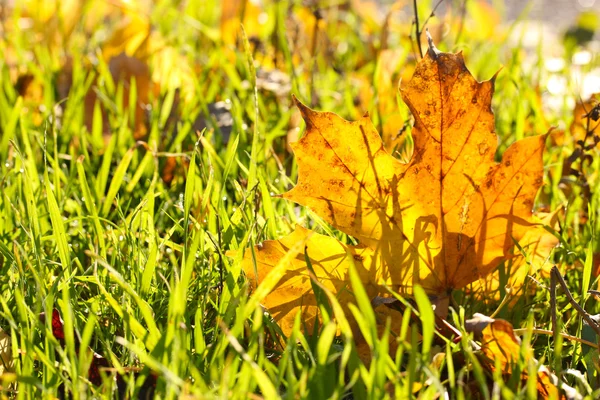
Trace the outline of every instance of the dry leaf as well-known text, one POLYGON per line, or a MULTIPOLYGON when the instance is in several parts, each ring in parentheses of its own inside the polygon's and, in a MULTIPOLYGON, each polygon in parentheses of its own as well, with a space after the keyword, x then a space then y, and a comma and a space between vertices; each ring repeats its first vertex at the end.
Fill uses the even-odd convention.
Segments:
POLYGON ((0 376, 6 373, 12 372, 14 365, 12 354, 11 345, 11 337, 2 330, 0 328, 0 376))
POLYGON ((131 86, 134 79, 137 90, 137 99, 135 107, 134 120, 134 138, 139 139, 145 136, 147 131, 146 124, 146 107, 149 102, 150 86, 150 75, 148 66, 139 59, 122 54, 111 59, 109 63, 109 68, 112 76, 115 82, 123 84, 123 109, 129 109, 129 103, 131 86))
MULTIPOLYGON (((348 272, 350 263, 355 262, 360 256, 353 247, 342 244, 338 240, 324 235, 316 234, 298 225, 291 234, 278 240, 267 241, 254 249, 256 257, 256 275, 254 271, 254 266, 251 249, 247 249, 243 262, 243 268, 247 275, 251 286, 256 288, 256 283, 262 281, 270 271, 295 243, 306 239, 306 251, 310 258, 313 269, 321 284, 334 293, 338 293, 338 299, 348 316, 347 304, 352 301, 353 296, 350 292, 348 272)), ((278 321, 283 332, 287 335, 291 333, 297 311, 301 310, 303 317, 303 322, 310 333, 314 324, 314 319, 317 314, 317 304, 312 288, 309 271, 306 265, 304 254, 300 254, 288 268, 286 275, 282 278, 279 285, 264 299, 262 304, 268 309, 274 319, 278 321)), ((374 297, 377 291, 375 287, 366 286, 369 296, 374 297)), ((364 281, 368 281, 367 275, 369 271, 359 270, 359 274, 364 281)))
POLYGON ((520 239, 532 224, 531 211, 535 195, 542 182, 542 154, 545 139, 540 136, 527 138, 512 145, 505 153, 501 165, 493 161, 497 142, 490 105, 493 87, 493 81, 478 83, 466 69, 461 55, 441 54, 434 59, 428 55, 418 66, 412 80, 402 88, 402 95, 417 120, 413 132, 415 148, 411 163, 402 164, 386 152, 377 133, 367 117, 352 123, 345 121, 333 114, 316 112, 298 103, 307 125, 307 134, 293 147, 300 167, 298 185, 283 197, 308 206, 337 228, 356 238, 374 253, 367 261, 378 265, 377 281, 408 290, 417 283, 433 294, 461 287, 487 274, 509 255, 513 237, 520 239))
MULTIPOLYGON (((526 282, 527 276, 534 276, 538 275, 547 278, 553 265, 549 259, 552 252, 559 243, 559 239, 543 227, 548 226, 557 229, 558 221, 558 213, 560 209, 550 213, 536 213, 534 217, 541 224, 528 230, 519 243, 525 254, 516 249, 514 258, 508 262, 505 273, 507 277, 506 288, 510 290, 510 295, 516 301, 526 282)), ((470 285, 469 290, 483 300, 500 300, 500 270, 496 271, 486 277, 470 285)))
MULTIPOLYGON (((466 18, 466 21, 460 21, 459 17, 452 20, 456 24, 464 24, 464 37, 473 38, 470 40, 477 39, 488 41, 500 41, 506 35, 500 25, 502 21, 501 16, 495 8, 489 2, 478 0, 480 1, 472 1, 467 3, 469 17, 466 18)), ((462 29, 457 26, 456 31, 462 29)))
POLYGON ((181 52, 174 48, 170 47, 160 47, 151 59, 152 82, 157 86, 164 90, 178 90, 178 98, 174 103, 172 110, 173 113, 178 112, 177 107, 180 103, 187 104, 193 101, 194 97, 197 96, 195 73, 190 62, 181 52))
MULTIPOLYGON (((327 34, 328 26, 335 26, 341 28, 339 20, 336 16, 336 6, 322 8, 316 7, 312 7, 308 4, 299 4, 294 8, 293 12, 288 15, 286 21, 286 30, 292 53, 292 60, 295 65, 300 65, 312 62, 316 49, 325 49, 331 46, 331 37, 327 34)), ((322 56, 325 61, 332 62, 329 52, 323 52, 322 56)))
MULTIPOLYGON (((147 98, 150 92, 158 93, 160 88, 167 89, 179 89, 179 98, 185 102, 190 101, 195 94, 195 84, 193 68, 188 59, 178 50, 168 45, 166 40, 159 31, 152 28, 150 17, 151 3, 137 1, 133 2, 128 0, 118 0, 119 11, 122 16, 117 27, 110 37, 102 46, 102 53, 104 60, 108 63, 112 63, 116 60, 122 64, 122 59, 136 60, 147 65, 151 73, 152 86, 148 83, 143 89, 138 86, 138 96, 143 96, 147 98)), ((145 72, 143 79, 146 79, 145 72)))
POLYGON ((24 101, 24 112, 25 112, 32 116, 32 121, 37 127, 43 123, 43 116, 40 111, 40 107, 44 102, 44 88, 43 83, 32 74, 23 74, 18 77, 15 87, 20 96, 22 96, 24 101))
MULTIPOLYGON (((494 160, 497 143, 490 106, 494 80, 478 83, 466 68, 461 54, 438 53, 433 47, 424 59, 420 61, 411 80, 402 86, 401 94, 416 119, 413 133, 415 150, 411 162, 404 164, 388 154, 368 117, 350 123, 332 113, 316 112, 297 102, 307 126, 306 135, 293 146, 299 167, 298 185, 282 197, 309 207, 338 229, 358 239, 360 246, 345 246, 323 236, 313 238, 327 244, 309 248, 308 255, 322 266, 315 273, 319 280, 336 278, 335 292, 346 286, 343 261, 349 252, 371 296, 385 284, 400 292, 410 294, 414 285, 419 284, 431 295, 443 296, 453 289, 460 288, 491 273, 498 264, 510 257, 514 239, 521 240, 534 223, 532 216, 533 200, 543 180, 542 154, 544 147, 544 136, 527 137, 509 147, 498 165, 494 160)), ((311 293, 299 291, 285 277, 264 303, 279 322, 294 316, 299 303, 315 302, 311 293), (286 301, 279 301, 275 311, 271 306, 274 296, 286 301)), ((259 282, 278 255, 270 251, 268 260, 258 251, 257 262, 263 265, 259 282)), ((303 261, 298 259, 289 278, 302 276, 303 261)), ((250 279, 255 279, 249 256, 247 252, 244 268, 250 279)), ((294 235, 279 240, 293 245, 294 235)))
MULTIPOLYGON (((380 304, 378 305, 374 305, 373 310, 376 318, 377 326, 377 331, 378 337, 382 337, 385 331, 387 320, 390 319, 390 332, 396 333, 400 332, 404 315, 398 310, 391 308, 384 304, 380 304)), ((358 356, 367 366, 370 362, 372 357, 372 350, 357 327, 352 319, 350 319, 351 327, 352 327, 358 356)), ((388 348, 390 354, 395 354, 397 350, 398 346, 395 335, 390 333, 388 340, 388 348)), ((410 337, 406 338, 406 340, 410 341, 410 337)))
POLYGON ((117 5, 122 15, 117 27, 108 40, 103 44, 102 49, 103 58, 108 61, 124 52, 128 56, 135 57, 142 60, 146 60, 152 51, 150 47, 155 45, 151 36, 152 32, 149 15, 149 6, 137 1, 117 0, 117 5))
MULTIPOLYGON (((485 356, 492 369, 498 364, 504 374, 510 374, 513 368, 519 360, 521 349, 521 342, 514 332, 512 325, 507 320, 495 319, 476 314, 475 317, 479 317, 478 324, 483 322, 484 326, 481 332, 481 351, 485 356)), ((527 354, 523 354, 524 360, 532 357, 531 349, 527 349, 527 354)))
MULTIPOLYGON (((515 335, 512 324, 505 320, 491 318, 481 314, 475 314, 473 318, 466 321, 465 327, 468 332, 473 332, 476 338, 481 338, 481 358, 483 366, 490 371, 494 371, 498 367, 502 370, 502 374, 508 377, 513 373, 513 369, 521 356, 524 363, 534 362, 537 367, 537 385, 539 398, 546 399, 568 398, 573 399, 581 397, 576 390, 561 382, 560 386, 565 395, 560 394, 558 387, 559 379, 544 366, 539 366, 533 355, 532 348, 521 349, 522 345, 520 339, 515 335)), ((523 382, 528 380, 527 371, 521 373, 523 382)))
POLYGON ((242 23, 249 38, 259 35, 261 27, 261 20, 267 17, 263 10, 262 2, 258 0, 231 0, 222 2, 221 19, 221 36, 224 43, 231 45, 235 45, 239 35, 240 29, 242 23))
MULTIPOLYGON (((147 134, 146 117, 146 107, 150 100, 150 73, 147 64, 137 58, 121 53, 120 55, 111 59, 108 65, 112 78, 116 85, 123 84, 123 94, 122 99, 123 109, 129 109, 130 91, 134 80, 137 91, 136 102, 134 117, 134 136, 137 140, 142 138, 147 134)), ((94 110, 95 104, 99 100, 95 90, 91 89, 86 94, 84 101, 85 108, 84 119, 87 128, 91 131, 93 124, 94 110)), ((107 113, 101 103, 101 108, 103 123, 103 127, 105 139, 108 139, 111 132, 107 113)), ((64 74, 70 78, 71 72, 67 64, 64 74)), ((71 81, 66 84, 70 91, 71 81)))
POLYGON ((600 125, 600 119, 594 120, 590 114, 592 111, 598 104, 600 98, 600 94, 593 94, 591 98, 584 102, 578 101, 573 112, 573 121, 569 128, 573 142, 586 139, 586 134, 588 131, 600 136, 600 130, 597 129, 600 125))

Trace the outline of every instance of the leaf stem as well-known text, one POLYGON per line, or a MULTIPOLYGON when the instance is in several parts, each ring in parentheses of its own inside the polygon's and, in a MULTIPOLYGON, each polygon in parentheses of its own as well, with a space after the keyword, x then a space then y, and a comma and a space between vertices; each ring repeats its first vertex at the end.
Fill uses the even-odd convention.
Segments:
MULTIPOLYGON (((525 328, 519 328, 513 330, 515 335, 520 336, 524 334, 529 331, 535 334, 542 335, 554 335, 554 330, 550 330, 534 328, 530 330, 531 329, 525 328)), ((598 344, 593 343, 584 339, 579 338, 575 336, 564 333, 559 333, 559 335, 566 339, 578 342, 589 346, 593 348, 598 349, 599 348, 598 344)))
POLYGON ((591 317, 575 300, 569 290, 566 283, 563 278, 560 272, 555 265, 550 272, 555 276, 557 282, 562 288, 569 301, 573 307, 583 318, 594 331, 600 336, 600 327, 591 317))

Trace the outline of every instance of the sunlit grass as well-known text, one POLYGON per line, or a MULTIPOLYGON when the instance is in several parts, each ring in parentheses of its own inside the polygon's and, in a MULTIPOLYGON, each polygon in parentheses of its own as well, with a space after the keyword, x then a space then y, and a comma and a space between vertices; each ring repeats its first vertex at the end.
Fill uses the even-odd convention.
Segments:
MULTIPOLYGON (((104 39, 120 25, 118 12, 92 28, 78 23, 68 36, 47 40, 33 32, 51 24, 35 24, 31 30, 6 27, 0 46, 5 56, 0 62, 0 328, 10 336, 10 372, 0 376, 0 386, 5 396, 19 398, 59 397, 66 392, 76 398, 117 396, 117 373, 123 380, 119 388, 133 398, 146 389, 143 381, 156 379, 155 393, 162 398, 196 397, 247 398, 251 396, 299 398, 436 398, 448 390, 451 398, 469 398, 479 392, 482 398, 527 398, 536 393, 519 378, 505 380, 482 369, 467 334, 457 344, 434 335, 428 297, 420 293, 413 310, 408 302, 401 332, 377 333, 371 304, 356 276, 350 284, 359 305, 353 310, 372 355, 370 363, 360 361, 354 335, 334 295, 317 285, 323 317, 316 332, 305 332, 298 317, 292 336, 284 338, 275 322, 255 304, 262 299, 249 296, 240 261, 243 249, 290 232, 297 223, 351 242, 309 211, 274 196, 290 189, 297 179, 296 163, 285 145, 288 134, 303 130, 291 102, 292 93, 310 105, 351 118, 369 111, 378 125, 378 99, 360 92, 378 93, 376 74, 382 27, 365 28, 367 14, 333 7, 314 28, 300 34, 319 34, 314 46, 293 40, 288 11, 308 21, 310 10, 293 1, 267 2, 268 25, 253 32, 248 46, 223 41, 219 27, 220 2, 200 0, 178 4, 167 0, 157 3, 149 18, 166 47, 173 47, 193 72, 182 89, 165 83, 149 91, 149 105, 144 111, 146 134, 136 135, 136 105, 139 84, 114 81, 100 50, 104 39), (93 358, 90 348, 108 359, 101 386, 90 384, 88 370, 93 358), (262 74, 275 68, 287 74, 290 86, 278 93, 283 84, 268 87, 262 74), (54 337, 49 317, 53 309, 59 310, 64 321, 64 344, 54 337), (31 74, 41 94, 18 93, 17 75, 31 74), (230 125, 222 125, 211 107, 222 101, 230 111, 230 125), (397 338, 397 352, 390 355, 388 336, 397 338), (445 361, 432 365, 433 355, 445 352, 445 361), (86 106, 88 92, 96 93, 97 102, 86 106)), ((458 44, 454 29, 437 46, 448 51, 463 49, 473 74, 485 80, 504 65, 496 81, 495 110, 501 151, 522 136, 545 133, 552 124, 571 124, 570 109, 545 116, 538 101, 545 81, 535 70, 523 68, 524 49, 464 31, 458 44)), ((591 196, 587 199, 581 185, 564 183, 561 166, 574 150, 572 145, 549 144, 545 159, 546 175, 537 206, 550 208, 565 207, 560 222, 561 245, 552 258, 565 272, 575 298, 593 314, 599 309, 584 288, 595 288, 593 255, 597 253, 598 159, 596 151, 587 170, 591 196)), ((552 337, 528 333, 523 343, 533 345, 535 356, 559 373, 574 369, 588 375, 564 374, 566 382, 592 397, 599 395, 589 351, 576 342, 553 343, 552 337)), ((548 279, 498 314, 518 327, 550 329, 548 279)), ((482 303, 459 292, 448 320, 461 330, 474 312, 492 314, 499 302, 482 303)), ((392 75, 397 80, 414 67, 416 53, 410 40, 393 30, 387 45, 403 52, 402 68, 392 75)), ((559 291, 559 306, 564 331, 581 338, 582 321, 559 291)), ((18 24, 20 18, 38 18, 18 9, 5 20, 18 24)), ((419 1, 423 22, 432 8, 431 2, 419 1)), ((95 13, 92 0, 82 10, 83 16, 95 13)), ((156 68, 159 50, 146 61, 156 68)), ((532 367, 524 359, 516 371, 532 367)))

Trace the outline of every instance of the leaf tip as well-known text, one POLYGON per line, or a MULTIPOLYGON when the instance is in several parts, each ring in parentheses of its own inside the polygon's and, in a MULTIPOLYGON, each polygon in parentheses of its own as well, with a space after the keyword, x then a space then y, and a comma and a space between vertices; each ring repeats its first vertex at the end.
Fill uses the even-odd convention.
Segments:
POLYGON ((294 104, 294 105, 298 106, 300 102, 296 96, 294 95, 296 94, 292 94, 292 100, 294 104))
POLYGON ((540 136, 543 136, 543 140, 544 144, 549 136, 551 136, 554 132, 554 131, 558 129, 558 127, 556 126, 551 126, 547 132, 540 136))
POLYGON ((299 109, 303 116, 305 116, 308 110, 310 110, 307 106, 302 103, 295 95, 292 95, 292 100, 295 106, 299 109))
POLYGON ((490 80, 492 84, 495 84, 495 82, 498 76, 503 69, 503 66, 501 66, 499 70, 498 68, 498 71, 494 74, 490 80))
POLYGON ((311 114, 315 114, 315 111, 311 109, 300 101, 295 95, 292 95, 292 98, 295 105, 299 110, 302 116, 308 127, 311 125, 311 114))

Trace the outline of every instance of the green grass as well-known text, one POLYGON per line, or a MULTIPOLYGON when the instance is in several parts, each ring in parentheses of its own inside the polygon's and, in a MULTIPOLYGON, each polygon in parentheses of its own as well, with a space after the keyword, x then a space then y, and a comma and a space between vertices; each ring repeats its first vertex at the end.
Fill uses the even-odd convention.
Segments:
MULTIPOLYGON (((135 398, 146 378, 155 376, 158 398, 249 398, 251 394, 268 398, 434 398, 447 392, 451 398, 536 398, 535 387, 514 376, 510 380, 484 370, 467 335, 457 343, 439 337, 432 329, 433 317, 426 294, 416 291, 416 308, 407 307, 401 331, 378 333, 370 300, 354 274, 350 286, 359 305, 351 311, 371 349, 372 361, 366 364, 358 357, 353 331, 334 295, 314 282, 322 317, 317 332, 305 332, 299 317, 291 337, 283 337, 278 326, 258 305, 264 293, 248 295, 246 279, 241 269, 241 255, 226 257, 226 251, 247 248, 290 232, 296 222, 348 242, 354 240, 333 229, 311 212, 272 195, 287 191, 297 180, 297 166, 285 143, 289 127, 296 128, 291 94, 318 108, 354 119, 369 110, 377 126, 381 118, 376 100, 354 107, 359 94, 358 76, 373 82, 383 27, 364 28, 369 17, 353 9, 324 8, 316 47, 295 48, 287 13, 301 10, 300 1, 266 2, 267 23, 258 31, 248 31, 250 42, 223 43, 219 28, 220 2, 201 0, 182 2, 163 0, 153 8, 150 17, 154 30, 191 67, 190 86, 193 96, 179 103, 175 85, 164 84, 150 95, 146 137, 135 139, 135 108, 125 105, 123 82, 114 82, 99 49, 123 17, 117 11, 90 28, 80 21, 69 35, 52 40, 38 33, 52 29, 51 23, 35 23, 31 29, 13 28, 30 11, 17 9, 5 15, 5 31, 0 44, 0 148, 0 327, 10 338, 11 372, 0 375, 0 389, 7 398, 51 398, 67 392, 75 398, 116 396, 115 373, 123 374, 127 395, 135 398), (274 57, 276 66, 290 77, 291 92, 278 95, 260 85, 255 75, 272 67, 274 57), (232 131, 228 141, 207 111, 209 104, 225 100, 232 111, 232 131), (88 383, 88 371, 92 358, 89 347, 106 357, 112 369, 106 370, 100 387, 88 383), (15 75, 30 73, 43 92, 37 99, 19 96, 15 75), (52 334, 49 318, 42 322, 39 314, 51 315, 56 307, 64 320, 64 347, 52 334), (84 98, 90 89, 98 93, 89 127, 85 124, 84 98), (70 58, 73 78, 66 98, 60 96, 64 84, 61 72, 70 58), (163 177, 166 164, 175 161, 174 179, 168 185, 163 177), (387 337, 396 337, 399 350, 390 355, 387 337), (197 132, 196 119, 208 120, 209 129, 197 132), (447 355, 440 364, 431 361, 439 353, 447 355)), ((481 38, 471 31, 462 32, 459 43, 454 29, 437 46, 444 51, 464 50, 468 68, 480 79, 488 79, 503 65, 497 80, 494 106, 501 151, 522 136, 544 133, 550 125, 568 126, 573 118, 570 104, 550 113, 542 111, 538 99, 547 79, 542 51, 538 65, 526 68, 524 48, 509 47, 503 37, 481 38)), ((549 145, 545 156, 546 178, 537 206, 565 207, 560 222, 560 245, 551 258, 561 268, 576 299, 592 314, 599 312, 597 303, 585 290, 596 287, 592 256, 598 252, 599 159, 595 149, 585 171, 592 193, 587 199, 581 186, 560 182, 562 166, 574 148, 549 145)), ((522 342, 533 347, 536 358, 589 398, 600 396, 596 366, 598 352, 568 339, 557 341, 529 330, 522 342)), ((550 329, 549 291, 542 285, 532 294, 523 295, 513 307, 503 307, 498 314, 516 327, 550 329)), ((458 291, 448 320, 460 330, 475 311, 491 315, 500 302, 481 303, 458 291)), ((557 292, 562 331, 594 342, 563 294, 557 292)), ((391 29, 387 46, 403 51, 403 67, 393 75, 395 80, 416 61, 411 43, 402 32, 391 29)), ((423 23, 435 4, 419 0, 420 18, 423 23)), ((96 1, 84 1, 83 16, 94 14, 96 1)), ((519 361, 516 372, 534 368, 528 359, 519 361)), ((129 89, 129 104, 135 104, 139 93, 129 89)), ((288 256, 302 253, 301 243, 288 256)), ((574 83, 566 95, 576 97, 574 83)), ((151 68, 160 53, 149 57, 151 68)), ((584 71, 599 64, 595 59, 584 71)))

